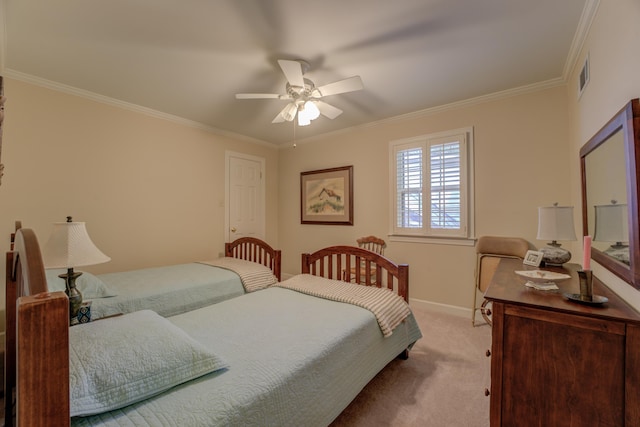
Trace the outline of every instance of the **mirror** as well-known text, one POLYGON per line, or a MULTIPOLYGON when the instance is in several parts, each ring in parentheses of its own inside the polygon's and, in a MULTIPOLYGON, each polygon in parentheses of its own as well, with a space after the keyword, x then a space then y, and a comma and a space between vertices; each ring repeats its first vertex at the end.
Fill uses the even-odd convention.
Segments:
POLYGON ((640 242, 638 218, 638 161, 637 157, 640 152, 640 105, 637 98, 630 102, 584 145, 580 151, 582 182, 582 196, 583 234, 593 236, 592 259, 600 264, 636 288, 640 289, 640 242))

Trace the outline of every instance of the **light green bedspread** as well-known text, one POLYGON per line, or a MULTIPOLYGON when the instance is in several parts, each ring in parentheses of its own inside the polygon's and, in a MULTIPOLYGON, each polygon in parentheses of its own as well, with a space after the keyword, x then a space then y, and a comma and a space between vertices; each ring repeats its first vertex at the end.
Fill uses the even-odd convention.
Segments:
POLYGON ((281 288, 270 288, 170 318, 172 322, 227 361, 230 368, 186 383, 145 401, 122 409, 84 419, 72 419, 72 425, 82 427, 95 425, 120 426, 327 426, 378 372, 405 349, 422 336, 412 314, 388 337, 384 337, 374 315, 368 310, 349 304, 327 300, 281 288))
POLYGON ((132 271, 102 274, 97 276, 118 296, 96 299, 92 300, 91 311, 92 319, 96 319, 119 313, 128 313, 145 309, 152 310, 165 317, 171 316, 190 311, 226 300, 241 295, 245 293, 240 277, 235 273, 229 270, 200 263, 188 263, 175 265, 142 269, 132 271))

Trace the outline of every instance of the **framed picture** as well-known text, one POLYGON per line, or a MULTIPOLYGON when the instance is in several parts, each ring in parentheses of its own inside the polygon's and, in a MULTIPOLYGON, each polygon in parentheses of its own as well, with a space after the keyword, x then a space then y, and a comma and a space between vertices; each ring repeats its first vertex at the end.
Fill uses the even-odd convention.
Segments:
POLYGON ((328 169, 301 172, 300 182, 301 210, 301 224, 310 224, 353 225, 353 165, 328 169))
POLYGON ((543 257, 543 252, 538 251, 528 250, 523 260, 523 264, 537 267, 541 264, 543 257))

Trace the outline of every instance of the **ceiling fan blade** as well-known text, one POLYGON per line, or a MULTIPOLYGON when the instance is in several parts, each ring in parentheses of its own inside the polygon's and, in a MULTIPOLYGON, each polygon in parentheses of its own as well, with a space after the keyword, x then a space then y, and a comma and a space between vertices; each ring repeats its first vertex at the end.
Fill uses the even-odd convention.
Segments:
POLYGON ((321 86, 316 89, 320 94, 320 96, 328 96, 343 93, 360 90, 364 89, 364 86, 360 76, 354 76, 349 78, 338 81, 321 86))
POLYGON ((282 99, 289 98, 289 96, 287 95, 274 94, 264 93, 240 93, 235 95, 236 99, 282 99))
POLYGON ((297 105, 293 102, 286 105, 277 116, 273 119, 272 123, 280 123, 286 121, 292 121, 296 115, 297 109, 297 105))
POLYGON ((302 66, 299 62, 295 61, 287 60, 277 60, 287 80, 291 86, 304 87, 304 82, 303 75, 302 66))
POLYGON ((319 110, 321 114, 330 119, 334 119, 344 112, 342 110, 327 103, 322 101, 316 100, 318 101, 314 101, 319 110))

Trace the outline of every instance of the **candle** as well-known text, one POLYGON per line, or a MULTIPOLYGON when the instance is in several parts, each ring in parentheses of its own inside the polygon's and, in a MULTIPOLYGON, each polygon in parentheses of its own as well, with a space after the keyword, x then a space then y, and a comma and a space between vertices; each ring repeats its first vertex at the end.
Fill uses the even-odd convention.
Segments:
POLYGON ((583 259, 582 267, 583 265, 583 270, 590 270, 591 249, 592 237, 590 236, 584 236, 583 259))

